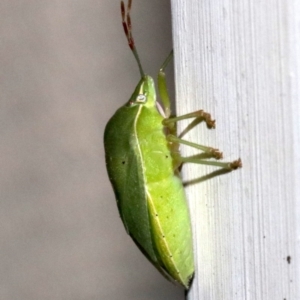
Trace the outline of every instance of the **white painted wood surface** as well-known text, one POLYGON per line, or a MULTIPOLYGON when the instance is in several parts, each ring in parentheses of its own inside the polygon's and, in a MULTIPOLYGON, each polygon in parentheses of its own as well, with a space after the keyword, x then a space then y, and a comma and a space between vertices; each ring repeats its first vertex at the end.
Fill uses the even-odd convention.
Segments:
MULTIPOLYGON (((203 109, 211 113, 217 121, 216 131, 208 131, 203 124, 188 135, 187 139, 219 148, 223 151, 225 160, 232 160, 241 157, 243 161, 243 169, 187 187, 192 215, 197 266, 196 276, 188 298, 206 300, 248 299, 263 300, 283 299, 290 300, 300 299, 299 282, 299 262, 300 136, 300 2, 296 0, 278 0, 262 1, 194 0, 186 1, 172 0, 173 28, 175 59, 175 76, 178 114, 203 109)), ((186 180, 204 175, 214 170, 211 166, 184 166, 183 175, 186 180)), ((184 155, 194 153, 191 149, 183 148, 184 155)))

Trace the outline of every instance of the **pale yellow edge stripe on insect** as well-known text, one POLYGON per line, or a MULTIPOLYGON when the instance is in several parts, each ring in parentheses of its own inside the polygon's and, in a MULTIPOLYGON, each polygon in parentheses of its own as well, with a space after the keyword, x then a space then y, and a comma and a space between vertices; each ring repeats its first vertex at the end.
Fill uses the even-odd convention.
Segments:
POLYGON ((176 265, 171 251, 168 245, 167 240, 163 231, 161 225, 157 211, 155 209, 152 198, 147 189, 146 190, 147 197, 148 199, 148 203, 150 207, 150 204, 155 215, 155 219, 154 219, 157 224, 162 240, 165 245, 166 251, 168 255, 168 256, 172 262, 176 272, 182 283, 183 282, 184 282, 183 278, 182 278, 179 270, 176 265))
MULTIPOLYGON (((172 252, 170 250, 161 226, 157 212, 156 212, 154 204, 150 194, 146 186, 145 188, 148 200, 152 208, 152 211, 154 211, 156 218, 155 217, 155 222, 156 222, 160 232, 163 239, 162 239, 164 243, 167 250, 168 255, 171 260, 176 271, 176 272, 181 280, 181 282, 185 282, 184 281, 177 267, 173 258, 172 252)), ((137 121, 143 107, 141 104, 137 113, 134 124, 134 130, 135 136, 137 136, 137 132, 136 130, 137 126, 137 121)), ((141 159, 141 163, 143 171, 144 183, 145 181, 147 187, 147 185, 147 181, 144 175, 145 173, 145 167, 142 159, 141 159)), ((137 148, 140 155, 143 158, 142 153, 138 139, 136 139, 137 143, 137 148)))

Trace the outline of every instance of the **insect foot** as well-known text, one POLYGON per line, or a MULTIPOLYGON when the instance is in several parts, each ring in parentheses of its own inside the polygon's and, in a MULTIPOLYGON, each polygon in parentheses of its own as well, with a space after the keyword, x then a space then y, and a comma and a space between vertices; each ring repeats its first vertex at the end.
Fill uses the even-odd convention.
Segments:
POLYGON ((210 113, 207 113, 202 110, 200 110, 195 112, 196 116, 198 114, 197 118, 202 119, 206 123, 207 127, 207 128, 211 129, 215 128, 215 120, 212 120, 210 113))
POLYGON ((235 170, 239 168, 242 168, 242 162, 240 158, 238 160, 234 161, 231 163, 230 164, 230 168, 231 170, 235 170))
POLYGON ((215 148, 211 148, 207 153, 211 155, 211 157, 213 157, 218 160, 223 158, 223 154, 220 150, 215 148))

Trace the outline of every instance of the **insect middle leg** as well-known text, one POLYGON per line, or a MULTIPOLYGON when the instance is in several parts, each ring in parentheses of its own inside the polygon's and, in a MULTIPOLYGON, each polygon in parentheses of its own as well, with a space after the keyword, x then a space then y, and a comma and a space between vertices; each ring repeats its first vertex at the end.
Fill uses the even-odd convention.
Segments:
POLYGON ((217 149, 210 147, 205 146, 187 141, 170 134, 166 136, 169 143, 176 145, 176 147, 170 147, 171 149, 174 162, 174 168, 176 169, 184 163, 192 163, 208 165, 215 166, 229 171, 237 169, 242 167, 241 158, 231 162, 221 162, 217 160, 223 157, 222 153, 217 149), (214 158, 215 160, 206 160, 201 157, 201 154, 193 156, 185 157, 181 156, 180 152, 178 150, 180 143, 200 150, 205 154, 206 158, 214 158))
MULTIPOLYGON (((222 169, 225 169, 229 171, 242 167, 242 163, 240 159, 230 162, 220 162, 216 160, 223 158, 222 152, 215 148, 210 147, 194 143, 180 138, 172 134, 168 134, 166 138, 170 144, 170 148, 172 153, 174 164, 173 163, 175 170, 184 163, 194 163, 199 164, 210 165, 218 167, 222 169), (182 157, 179 151, 179 145, 181 144, 186 145, 200 150, 203 152, 197 155, 186 157, 182 157), (202 157, 209 158, 214 158, 215 160, 206 160, 202 157)), ((178 117, 181 121, 183 116, 178 117)), ((172 119, 176 119, 178 121, 177 117, 172 119)), ((189 117, 192 114, 188 114, 189 117)))

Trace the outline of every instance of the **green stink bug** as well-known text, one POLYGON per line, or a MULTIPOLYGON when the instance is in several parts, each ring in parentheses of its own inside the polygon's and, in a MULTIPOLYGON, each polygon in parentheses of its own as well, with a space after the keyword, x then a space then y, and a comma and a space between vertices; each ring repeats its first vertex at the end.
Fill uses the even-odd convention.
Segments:
POLYGON ((188 289, 194 273, 194 266, 192 236, 189 212, 183 185, 180 176, 179 169, 183 163, 188 162, 218 166, 229 171, 241 167, 240 159, 230 163, 207 160, 197 157, 182 157, 179 152, 179 145, 184 144, 199 149, 209 158, 221 159, 222 155, 217 149, 196 144, 182 139, 183 134, 202 121, 206 122, 207 128, 214 128, 215 124, 210 115, 202 110, 178 117, 171 117, 169 97, 167 91, 164 69, 172 57, 172 51, 162 66, 158 75, 158 90, 163 106, 156 101, 156 93, 153 79, 144 73, 140 62, 132 35, 130 14, 131 0, 128 0, 127 11, 122 0, 121 4, 122 22, 129 46, 135 56, 141 74, 141 78, 128 102, 123 107, 119 108, 106 125, 104 137, 107 171, 114 190, 120 215, 127 232, 147 258, 163 275, 188 289), (195 120, 178 136, 175 128, 177 121, 192 118, 195 120))

